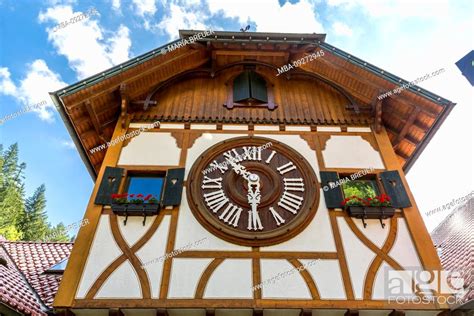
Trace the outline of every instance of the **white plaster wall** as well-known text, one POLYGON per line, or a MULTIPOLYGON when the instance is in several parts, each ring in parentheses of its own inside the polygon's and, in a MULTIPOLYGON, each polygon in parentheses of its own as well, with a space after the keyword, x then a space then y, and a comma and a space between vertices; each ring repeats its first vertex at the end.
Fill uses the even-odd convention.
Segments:
POLYGON ((175 138, 171 136, 171 133, 163 132, 142 132, 137 136, 132 138, 126 147, 122 148, 119 160, 117 165, 157 165, 174 166, 179 164, 180 153, 181 151, 177 146, 175 138))
POLYGON ((349 272, 354 292, 355 299, 363 299, 363 289, 366 275, 369 267, 375 256, 373 252, 359 240, 357 236, 351 231, 344 218, 338 217, 337 222, 341 236, 349 272))
POLYGON ((255 125, 254 128, 255 131, 279 131, 280 129, 281 128, 277 125, 255 125))
POLYGON ((216 124, 191 124, 190 128, 192 129, 203 130, 216 130, 217 127, 216 124))
POLYGON ((187 179, 190 170, 192 166, 196 160, 201 154, 212 146, 222 141, 232 138, 244 136, 249 135, 243 132, 242 134, 206 133, 203 133, 202 136, 196 139, 192 147, 188 149, 185 168, 185 179, 187 179))
POLYGON ((240 130, 247 131, 248 129, 248 125, 240 125, 224 124, 222 127, 223 130, 240 130))
POLYGON ((341 128, 337 126, 317 126, 317 131, 320 132, 341 132, 341 128))
POLYGON ((286 126, 285 129, 287 131, 304 131, 309 132, 311 131, 311 127, 309 126, 293 126, 289 125, 291 126, 286 126))
POLYGON ((98 299, 105 298, 111 299, 114 298, 142 298, 141 292, 141 288, 137 273, 133 268, 130 262, 127 260, 123 263, 115 270, 112 273, 109 277, 104 283, 94 298, 98 299))
POLYGON ((111 230, 108 215, 101 215, 99 222, 89 253, 76 295, 76 298, 84 298, 92 285, 103 271, 117 258, 122 254, 120 249, 114 239, 111 230))
POLYGON ((306 251, 313 252, 322 251, 335 252, 336 250, 333 234, 330 222, 328 210, 324 201, 323 191, 320 189, 320 201, 318 209, 315 216, 308 226, 300 233, 290 240, 274 245, 265 247, 261 247, 261 251, 306 251))
POLYGON ((412 275, 410 271, 397 271, 392 267, 385 262, 384 261, 377 272, 374 282, 374 286, 372 294, 372 299, 377 300, 383 299, 388 300, 396 301, 397 296, 415 298, 416 296, 412 289, 412 275), (393 288, 393 292, 394 294, 390 295, 389 288, 393 288), (399 290, 401 286, 403 286, 403 290, 399 290), (400 292, 403 292, 399 295, 396 295, 400 292))
POLYGON ((253 286, 252 269, 252 259, 226 259, 218 266, 211 276, 206 287, 203 298, 211 299, 214 298, 245 299, 252 299, 253 295, 252 286, 253 286))
POLYGON ((233 244, 221 239, 207 231, 196 219, 192 213, 187 201, 186 192, 186 188, 184 188, 180 208, 178 214, 179 214, 178 221, 175 245, 176 249, 182 248, 190 244, 193 246, 188 250, 207 250, 230 251, 251 251, 251 247, 246 247, 233 244), (196 244, 195 243, 200 240, 204 241, 196 244))
POLYGON ((396 239, 394 244, 389 254, 392 258, 396 260, 403 268, 407 269, 407 268, 423 270, 422 265, 420 261, 414 245, 407 227, 406 222, 404 218, 398 218, 398 230, 396 239))
POLYGON ((164 256, 166 253, 166 249, 170 224, 170 215, 165 215, 156 231, 150 239, 141 249, 136 252, 137 257, 141 260, 142 266, 146 271, 149 278, 152 298, 159 298, 162 273, 164 262, 164 256))
POLYGON ((362 233, 366 237, 375 244, 378 248, 382 248, 385 241, 388 237, 388 235, 390 228, 390 219, 384 220, 385 228, 382 228, 379 219, 366 219, 365 221, 368 227, 364 228, 364 227, 361 219, 351 218, 351 219, 362 233))
POLYGON ((325 149, 322 153, 325 165, 328 168, 369 168, 371 167, 379 169, 385 169, 381 156, 377 151, 373 149, 369 142, 365 141, 361 136, 339 135, 332 135, 327 141, 325 149))
POLYGON ((256 133, 256 136, 266 137, 267 138, 276 140, 287 145, 298 152, 298 153, 302 155, 313 168, 317 178, 320 182, 319 175, 319 168, 317 159, 316 152, 312 150, 309 146, 307 142, 298 135, 284 135, 276 134, 278 135, 266 134, 260 134, 256 133))
POLYGON ((347 130, 349 132, 371 132, 371 128, 369 127, 348 127, 347 130))
POLYGON ((161 123, 160 125, 160 129, 177 129, 184 130, 184 124, 165 123, 161 123))
POLYGON ((320 295, 321 299, 331 299, 335 300, 340 299, 346 299, 345 291, 344 287, 343 280, 338 260, 325 260, 319 259, 313 264, 309 263, 313 260, 305 259, 300 261, 306 268, 312 277, 315 283, 320 295))
POLYGON ((126 226, 124 224, 125 216, 119 216, 118 219, 119 229, 121 234, 124 238, 126 242, 129 247, 133 246, 148 230, 153 222, 157 216, 151 216, 146 218, 146 222, 143 226, 143 217, 128 217, 126 226))
POLYGON ((260 262, 261 268, 262 298, 267 299, 312 299, 309 289, 300 273, 287 260, 281 259, 262 259, 260 262), (280 272, 280 279, 274 279, 274 282, 269 281, 273 278, 277 277, 280 272), (292 270, 292 274, 288 272, 292 270))
POLYGON ((209 264, 214 259, 175 258, 173 258, 169 288, 168 298, 194 298, 198 283, 202 274, 209 264))

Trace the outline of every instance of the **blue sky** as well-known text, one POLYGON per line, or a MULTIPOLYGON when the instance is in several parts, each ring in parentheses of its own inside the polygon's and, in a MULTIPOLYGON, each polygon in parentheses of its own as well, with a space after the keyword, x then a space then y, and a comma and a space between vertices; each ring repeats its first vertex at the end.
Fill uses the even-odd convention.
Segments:
MULTIPOLYGON (((27 162, 26 179, 26 190, 29 195, 43 182, 47 188, 47 212, 52 223, 63 222, 67 225, 82 219, 92 189, 93 183, 47 93, 109 68, 177 38, 179 29, 205 29, 237 31, 249 23, 252 31, 327 33, 327 42, 408 80, 416 79, 444 67, 445 72, 419 85, 458 104, 408 175, 410 186, 423 213, 467 194, 473 189, 473 89, 453 64, 472 49, 474 36, 473 4, 472 0, 423 0, 419 1, 405 0, 260 0, 158 0, 46 1, 0 0, 0 118, 17 111, 26 106, 47 100, 46 106, 8 121, 0 126, 0 142, 6 147, 15 142, 20 144, 21 161, 27 162), (98 14, 54 32, 52 27, 90 9, 95 8, 98 14)), ((450 211, 443 211, 425 218, 428 228, 432 229, 450 211)))

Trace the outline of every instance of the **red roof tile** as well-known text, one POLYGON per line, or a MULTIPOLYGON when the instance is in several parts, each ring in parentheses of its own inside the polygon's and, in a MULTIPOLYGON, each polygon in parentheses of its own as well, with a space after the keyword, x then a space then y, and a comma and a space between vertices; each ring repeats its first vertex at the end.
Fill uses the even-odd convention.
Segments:
POLYGON ((442 222, 434 229, 431 235, 435 245, 440 249, 440 257, 443 268, 449 271, 458 271, 464 279, 464 284, 466 292, 463 298, 464 303, 474 299, 474 197, 465 203, 457 208, 442 222))
POLYGON ((51 309, 54 297, 58 289, 62 275, 54 274, 43 274, 44 271, 69 256, 73 243, 67 243, 18 242, 11 242, 5 241, 0 243, 0 255, 8 261, 8 267, 0 265, 1 272, 0 277, 0 300, 9 306, 19 310, 27 315, 47 315, 41 309, 41 305, 45 305, 51 309), (28 285, 22 277, 21 273, 27 279, 28 285), (39 302, 35 295, 38 295, 42 302, 39 302))

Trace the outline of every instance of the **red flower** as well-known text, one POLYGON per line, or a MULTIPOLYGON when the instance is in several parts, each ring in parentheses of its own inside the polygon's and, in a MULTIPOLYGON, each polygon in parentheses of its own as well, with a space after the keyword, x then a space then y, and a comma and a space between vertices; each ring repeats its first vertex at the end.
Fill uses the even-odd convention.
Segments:
POLYGON ((136 195, 134 194, 130 194, 129 197, 132 198, 136 195))
POLYGON ((152 196, 152 194, 148 194, 144 199, 145 201, 149 200, 152 196))
POLYGON ((140 198, 144 197, 143 196, 143 194, 139 194, 135 197, 140 198))

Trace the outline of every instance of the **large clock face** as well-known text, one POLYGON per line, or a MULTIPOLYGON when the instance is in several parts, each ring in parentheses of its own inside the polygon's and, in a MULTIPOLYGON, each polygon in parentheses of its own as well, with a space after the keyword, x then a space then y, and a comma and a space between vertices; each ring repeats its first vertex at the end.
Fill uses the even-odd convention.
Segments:
POLYGON ((279 243, 292 237, 303 229, 313 218, 319 198, 319 186, 313 170, 304 158, 296 151, 277 141, 259 137, 239 137, 215 145, 202 154, 194 164, 189 174, 187 195, 190 206, 198 221, 211 232, 228 241, 239 244, 253 246, 261 246, 279 243))

